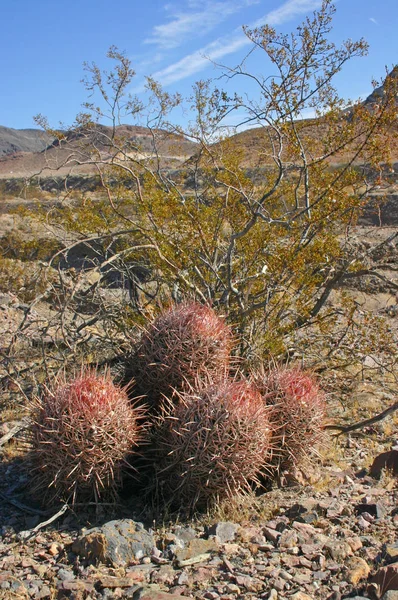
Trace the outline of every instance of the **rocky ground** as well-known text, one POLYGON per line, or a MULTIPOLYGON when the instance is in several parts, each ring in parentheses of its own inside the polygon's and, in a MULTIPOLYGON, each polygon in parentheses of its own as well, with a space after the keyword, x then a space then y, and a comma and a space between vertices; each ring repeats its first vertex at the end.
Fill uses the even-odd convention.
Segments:
MULTIPOLYGON (((24 465, 21 432, 16 432, 14 419, 22 417, 8 409, 0 418, 0 598, 64 599, 86 600, 120 598, 151 600, 170 600, 187 597, 212 600, 270 599, 290 598, 294 600, 361 598, 393 600, 398 598, 398 419, 392 415, 381 424, 354 433, 351 437, 343 435, 323 449, 317 467, 293 486, 268 491, 260 497, 250 498, 189 522, 181 520, 153 522, 138 497, 127 497, 112 515, 106 507, 42 508, 29 500, 29 475, 24 465), (382 452, 390 452, 390 472, 380 471, 384 460, 371 470, 372 461, 382 452), (99 527, 94 531, 81 530, 99 527)), ((374 380, 377 364, 365 355, 361 371, 357 369, 350 374, 359 381, 355 388, 350 387, 351 399, 344 398, 332 380, 329 386, 334 392, 334 418, 358 420, 376 413, 395 401, 384 382, 374 380)), ((368 278, 362 288, 346 287, 358 304, 388 318, 389 325, 394 331, 398 326, 398 296, 385 289, 383 280, 368 278)), ((0 331, 3 345, 9 344, 25 314, 26 304, 15 294, 8 291, 0 294, 0 331)), ((375 228, 357 227, 353 243, 376 246, 396 233, 396 227, 375 228)), ((397 263, 397 243, 395 237, 383 253, 384 275, 396 283, 397 263)), ((50 306, 43 302, 35 306, 30 318, 39 323, 52 317, 50 306)), ((1 235, 15 229, 17 217, 4 214, 0 220, 1 235)), ((27 323, 27 335, 36 343, 27 323)), ((13 398, 20 394, 14 383, 13 398)), ((121 290, 109 290, 114 295, 121 290)))
MULTIPOLYGON (((256 498, 248 498, 193 521, 150 522, 138 498, 125 498, 115 514, 106 513, 107 507, 88 507, 40 509, 28 500, 29 475, 23 467, 23 455, 18 450, 18 433, 2 445, 4 459, 0 466, 0 598, 31 598, 35 600, 72 598, 76 600, 126 598, 146 600, 177 600, 184 597, 213 600, 272 599, 290 598, 294 600, 360 598, 391 600, 398 598, 398 447, 372 462, 366 438, 374 436, 373 452, 387 449, 380 441, 380 427, 363 431, 364 437, 340 437, 330 445, 321 462, 302 485, 272 490, 256 498), (343 459, 339 468, 332 455, 337 448, 343 459), (387 457, 390 471, 384 471, 387 457)), ((1 425, 0 437, 14 432, 14 423, 1 425)))

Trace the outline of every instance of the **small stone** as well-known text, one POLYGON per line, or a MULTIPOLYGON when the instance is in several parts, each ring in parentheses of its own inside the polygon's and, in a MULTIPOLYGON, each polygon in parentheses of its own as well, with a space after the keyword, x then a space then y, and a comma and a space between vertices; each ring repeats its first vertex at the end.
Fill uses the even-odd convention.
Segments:
POLYGON ((273 584, 274 588, 278 591, 283 591, 285 588, 286 582, 279 578, 276 578, 273 582, 273 584))
POLYGON ((76 579, 74 574, 71 570, 63 568, 58 569, 57 578, 61 581, 68 581, 76 579))
POLYGON ((98 585, 102 588, 112 589, 119 588, 126 588, 131 587, 132 583, 132 579, 129 577, 122 577, 102 576, 99 580, 98 585))
POLYGON ((267 600, 278 600, 278 594, 276 589, 271 589, 270 593, 267 600))
POLYGON ((34 600, 45 600, 49 599, 53 597, 53 593, 47 585, 43 585, 38 591, 34 591, 34 600))
POLYGON ((363 515, 362 515, 358 518, 357 522, 358 526, 363 530, 364 530, 368 529, 371 525, 371 523, 367 520, 365 519, 363 515))
POLYGON ((291 530, 285 529, 282 533, 279 539, 279 544, 278 544, 281 549, 286 549, 293 548, 297 546, 298 539, 298 535, 296 531, 295 530, 291 530))
POLYGON ((397 562, 398 560, 398 542, 396 542, 392 544, 388 544, 383 547, 383 553, 385 557, 387 562, 392 563, 397 562))
POLYGON ((291 596, 290 595, 290 600, 313 600, 313 598, 303 592, 299 591, 300 592, 297 592, 291 596))
POLYGON ((347 564, 348 571, 347 576, 347 581, 355 586, 362 580, 368 577, 371 569, 365 560, 359 557, 351 557, 347 564))
POLYGON ((57 589, 61 592, 65 591, 66 592, 85 592, 90 593, 95 592, 94 587, 91 583, 80 580, 73 580, 69 581, 65 581, 61 582, 57 585, 57 589))
POLYGON ((238 530, 239 526, 234 523, 230 522, 218 522, 210 527, 208 531, 208 535, 214 535, 221 544, 228 542, 234 541, 236 534, 238 530))
POLYGON ((228 583, 225 587, 225 591, 228 595, 228 593, 235 594, 239 594, 240 592, 240 587, 237 585, 232 583, 228 583))
POLYGON ((344 562, 345 558, 352 555, 352 550, 349 544, 345 542, 335 542, 331 541, 325 545, 325 549, 329 554, 334 561, 339 562, 344 562))
POLYGON ((59 544, 57 543, 52 543, 49 548, 48 551, 48 552, 51 556, 55 556, 58 555, 61 549, 59 544))
POLYGON ((251 592, 257 592, 263 589, 263 582, 255 577, 245 576, 236 576, 235 579, 237 586, 243 587, 247 590, 251 592))
POLYGON ((370 476, 376 478, 380 478, 383 469, 386 469, 396 476, 398 475, 398 450, 392 450, 387 452, 382 453, 375 458, 372 465, 370 469, 370 476))
POLYGON ((151 575, 151 583, 154 583, 164 585, 169 585, 169 586, 173 585, 175 578, 175 572, 173 567, 169 565, 162 565, 159 570, 154 570, 151 575))
POLYGON ((134 595, 134 599, 141 600, 186 600, 188 599, 184 596, 177 595, 164 592, 153 589, 147 589, 140 591, 134 595))
POLYGON ((185 585, 189 585, 190 581, 190 579, 188 574, 186 571, 182 571, 180 575, 178 576, 177 580, 177 584, 180 586, 185 585))
POLYGON ((380 594, 382 595, 391 590, 398 590, 398 563, 394 563, 380 568, 371 580, 371 584, 372 583, 379 585, 380 589, 380 594))
POLYGON ((357 536, 351 536, 353 537, 348 537, 347 536, 346 541, 350 546, 353 552, 357 552, 358 550, 362 548, 363 545, 361 539, 357 536))
POLYGON ((211 552, 215 552, 219 549, 217 544, 215 540, 196 539, 192 539, 186 546, 185 548, 176 549, 175 554, 176 559, 180 564, 186 561, 202 555, 208 554, 211 552))
POLYGON ((228 556, 229 556, 240 553, 241 549, 240 545, 236 543, 227 543, 223 545, 223 552, 228 556))
POLYGON ((275 530, 268 527, 264 527, 262 531, 267 540, 272 542, 275 543, 277 542, 281 535, 281 533, 275 530))

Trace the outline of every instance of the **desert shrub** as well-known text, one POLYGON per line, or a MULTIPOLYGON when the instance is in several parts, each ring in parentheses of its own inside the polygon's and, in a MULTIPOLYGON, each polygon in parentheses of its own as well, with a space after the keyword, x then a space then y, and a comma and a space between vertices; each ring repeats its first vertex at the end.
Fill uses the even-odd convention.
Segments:
POLYGON ((30 302, 42 294, 57 281, 57 272, 53 269, 47 269, 36 263, 27 263, 17 260, 0 257, 0 292, 5 293, 11 292, 17 296, 20 301, 25 302, 30 302))
POLYGON ((193 384, 198 377, 210 375, 215 379, 223 378, 228 368, 233 340, 231 330, 219 316, 208 306, 192 302, 185 302, 181 304, 173 306, 159 315, 144 332, 132 359, 130 367, 135 380, 137 393, 145 395, 152 406, 158 406, 162 396, 172 396, 175 390, 181 390, 185 385, 193 384))
POLYGON ((140 427, 138 419, 142 415, 142 411, 132 407, 125 390, 114 385, 109 375, 98 375, 92 371, 83 371, 75 379, 68 381, 59 378, 42 397, 35 400, 33 407, 33 424, 31 428, 32 450, 32 486, 34 495, 43 502, 62 499, 71 502, 82 501, 115 500, 122 478, 122 469, 140 438, 140 427))
POLYGON ((269 375, 259 377, 256 382, 266 404, 271 408, 270 419, 272 426, 272 461, 267 460, 270 467, 270 474, 284 470, 291 470, 308 460, 315 451, 323 437, 323 429, 326 405, 325 396, 311 375, 297 368, 279 368, 271 371, 269 375))
POLYGON ((269 419, 269 410, 265 405, 260 394, 250 383, 243 381, 226 381, 180 394, 177 406, 172 406, 160 420, 154 431, 157 460, 157 492, 161 499, 168 501, 177 508, 189 511, 206 508, 221 500, 249 490, 251 485, 258 481, 258 476, 264 465, 270 448, 271 430, 269 419))
POLYGON ((26 239, 26 235, 14 231, 10 231, 0 238, 0 254, 6 258, 17 259, 23 261, 33 261, 35 260, 48 261, 54 254, 62 249, 62 244, 59 240, 52 238, 42 238, 26 239))

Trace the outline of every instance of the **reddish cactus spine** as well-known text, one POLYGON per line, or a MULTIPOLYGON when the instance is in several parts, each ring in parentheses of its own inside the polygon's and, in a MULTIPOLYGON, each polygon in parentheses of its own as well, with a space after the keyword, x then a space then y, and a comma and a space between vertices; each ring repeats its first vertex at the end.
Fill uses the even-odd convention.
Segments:
POLYGON ((308 374, 297 368, 274 369, 266 378, 257 379, 257 384, 263 395, 265 403, 271 407, 270 417, 273 433, 272 445, 273 449, 273 469, 278 471, 294 469, 302 464, 314 453, 322 438, 326 404, 324 394, 320 389, 312 375, 308 374))
POLYGON ((121 482, 123 465, 140 438, 140 427, 137 420, 143 411, 133 408, 125 390, 114 385, 109 375, 98 375, 93 371, 84 370, 81 374, 71 381, 59 378, 43 396, 35 400, 33 407, 33 424, 31 430, 33 471, 32 469, 33 493, 42 501, 64 500, 72 503, 85 501, 112 500, 117 496, 117 491, 121 482))
POLYGON ((161 423, 156 429, 156 442, 159 464, 157 488, 161 490, 166 500, 170 500, 175 506, 189 512, 195 509, 205 509, 218 501, 249 490, 251 484, 257 482, 259 473, 264 465, 264 459, 269 451, 271 432, 268 418, 269 410, 265 405, 260 394, 250 383, 243 381, 238 382, 224 381, 193 391, 180 394, 178 403, 162 418, 161 423))
POLYGON ((175 390, 180 391, 192 384, 199 377, 210 376, 215 380, 224 378, 228 369, 233 340, 231 328, 208 306, 193 302, 187 302, 170 308, 157 317, 143 335, 132 361, 132 372, 138 394, 147 396, 149 405, 158 408, 164 396, 169 397, 173 395, 175 390))

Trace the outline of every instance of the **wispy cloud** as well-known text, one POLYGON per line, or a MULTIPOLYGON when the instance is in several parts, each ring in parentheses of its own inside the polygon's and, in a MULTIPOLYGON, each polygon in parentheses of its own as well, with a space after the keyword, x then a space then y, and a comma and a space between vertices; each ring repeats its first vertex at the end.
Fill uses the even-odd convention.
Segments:
MULTIPOLYGON (((205 69, 209 65, 209 61, 216 61, 241 49, 251 45, 251 41, 238 29, 231 35, 221 37, 207 45, 165 68, 154 73, 153 77, 164 85, 169 85, 193 75, 205 69)), ((321 5, 321 0, 288 0, 278 8, 268 13, 250 25, 251 28, 258 27, 267 24, 272 26, 276 26, 288 21, 295 17, 308 12, 317 8, 321 5)))
POLYGON ((379 25, 378 21, 374 18, 372 17, 370 17, 369 20, 376 25, 379 25))
POLYGON ((199 4, 196 0, 188 0, 187 9, 182 11, 169 4, 165 6, 170 15, 171 21, 154 27, 150 36, 143 43, 155 45, 162 49, 170 49, 178 47, 188 38, 193 34, 196 36, 206 34, 231 15, 237 13, 243 8, 253 4, 257 4, 260 0, 220 0, 216 1, 208 0, 203 1, 199 4))

